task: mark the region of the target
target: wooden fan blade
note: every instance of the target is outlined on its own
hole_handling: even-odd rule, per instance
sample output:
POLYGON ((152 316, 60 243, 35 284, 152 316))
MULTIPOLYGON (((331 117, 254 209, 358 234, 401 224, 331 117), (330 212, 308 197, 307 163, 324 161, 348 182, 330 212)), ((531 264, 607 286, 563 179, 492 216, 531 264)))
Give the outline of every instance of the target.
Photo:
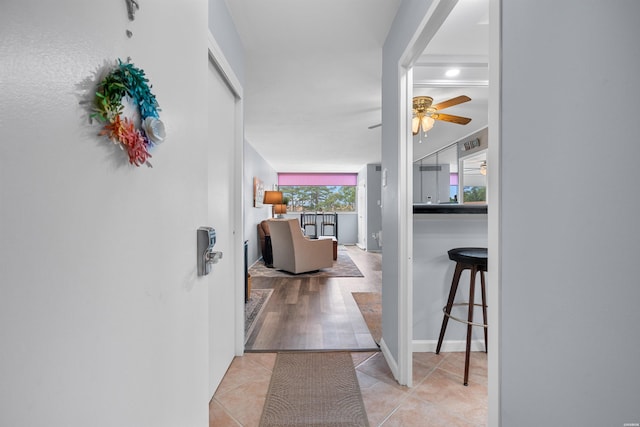
POLYGON ((439 113, 436 113, 431 116, 433 119, 464 125, 468 124, 471 120, 471 118, 439 113))
POLYGON ((471 100, 472 99, 465 95, 462 95, 442 102, 432 106, 434 108, 437 110, 440 110, 454 106, 471 100))

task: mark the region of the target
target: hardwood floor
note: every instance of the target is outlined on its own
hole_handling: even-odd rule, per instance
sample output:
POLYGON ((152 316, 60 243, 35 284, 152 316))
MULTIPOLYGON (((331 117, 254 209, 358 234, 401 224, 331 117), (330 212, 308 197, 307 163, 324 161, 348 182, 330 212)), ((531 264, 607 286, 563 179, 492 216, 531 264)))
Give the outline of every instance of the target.
POLYGON ((280 277, 276 278, 256 277, 252 279, 252 289, 274 289, 273 294, 257 320, 254 328, 245 345, 245 352, 258 352, 290 350, 335 350, 366 351, 377 350, 378 346, 372 338, 351 292, 381 292, 381 254, 363 251, 355 246, 343 247, 365 277, 313 278, 280 277))

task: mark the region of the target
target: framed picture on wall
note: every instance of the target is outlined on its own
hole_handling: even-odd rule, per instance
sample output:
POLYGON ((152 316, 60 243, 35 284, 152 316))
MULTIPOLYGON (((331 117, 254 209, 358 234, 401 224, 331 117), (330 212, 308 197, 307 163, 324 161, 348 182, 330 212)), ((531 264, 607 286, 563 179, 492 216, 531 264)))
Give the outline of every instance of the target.
POLYGON ((254 178, 253 184, 254 190, 254 207, 262 207, 263 205, 264 191, 264 183, 259 178, 255 177, 254 178))

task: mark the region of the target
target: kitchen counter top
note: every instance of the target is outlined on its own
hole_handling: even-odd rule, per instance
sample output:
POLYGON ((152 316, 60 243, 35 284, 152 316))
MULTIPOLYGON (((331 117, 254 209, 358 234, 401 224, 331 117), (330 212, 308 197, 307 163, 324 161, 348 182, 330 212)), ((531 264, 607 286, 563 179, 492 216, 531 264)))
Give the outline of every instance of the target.
POLYGON ((420 203, 413 205, 413 213, 416 214, 487 214, 487 204, 426 204, 420 203))

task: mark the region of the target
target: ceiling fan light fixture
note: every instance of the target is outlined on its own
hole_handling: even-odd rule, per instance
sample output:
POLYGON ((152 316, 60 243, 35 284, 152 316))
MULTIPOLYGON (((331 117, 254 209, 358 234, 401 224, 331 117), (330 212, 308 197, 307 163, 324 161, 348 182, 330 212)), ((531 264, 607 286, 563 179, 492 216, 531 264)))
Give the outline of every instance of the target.
POLYGON ((421 127, 426 138, 426 132, 432 128, 436 120, 439 120, 464 125, 470 122, 470 118, 463 117, 439 113, 439 110, 463 103, 472 100, 465 95, 462 95, 434 105, 433 104, 433 98, 428 96, 417 96, 413 98, 412 103, 413 110, 412 125, 412 132, 414 136, 418 134, 421 127))
POLYGON ((412 120, 412 131, 413 135, 417 135, 419 131, 420 125, 420 119, 418 116, 414 116, 412 120))
POLYGON ((425 133, 431 129, 432 129, 435 122, 436 121, 432 118, 428 116, 424 116, 422 119, 422 129, 425 133))
POLYGON ((419 114, 414 116, 412 120, 412 132, 414 136, 418 134, 421 128, 422 132, 426 134, 426 132, 433 128, 435 120, 429 116, 419 114))

